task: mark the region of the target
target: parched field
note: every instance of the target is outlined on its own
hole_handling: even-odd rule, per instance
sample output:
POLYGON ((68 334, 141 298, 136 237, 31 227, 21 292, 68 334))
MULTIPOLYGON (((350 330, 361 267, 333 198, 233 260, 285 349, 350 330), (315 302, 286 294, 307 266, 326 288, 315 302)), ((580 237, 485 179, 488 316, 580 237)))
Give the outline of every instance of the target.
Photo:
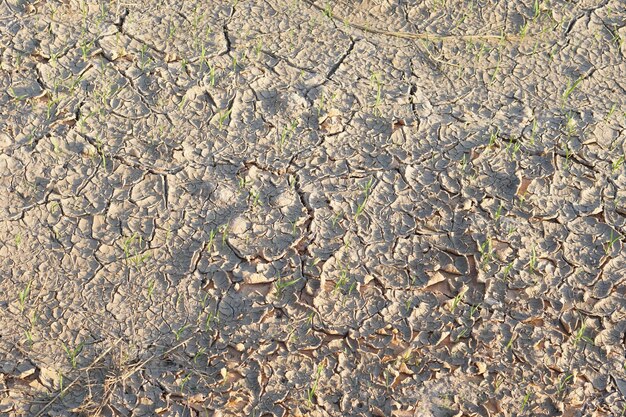
POLYGON ((2 0, 0 4, 0 416, 387 416, 400 417, 523 416, 624 416, 626 409, 626 4, 621 0, 408 0, 52 1, 2 0))

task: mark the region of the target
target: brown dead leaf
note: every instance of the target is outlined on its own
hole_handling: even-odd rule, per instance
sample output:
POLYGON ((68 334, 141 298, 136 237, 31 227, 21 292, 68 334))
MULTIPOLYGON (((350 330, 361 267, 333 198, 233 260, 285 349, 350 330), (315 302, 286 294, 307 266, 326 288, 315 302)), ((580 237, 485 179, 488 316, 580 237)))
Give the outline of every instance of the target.
POLYGON ((392 124, 392 133, 405 126, 406 126, 406 122, 402 119, 396 119, 392 124))

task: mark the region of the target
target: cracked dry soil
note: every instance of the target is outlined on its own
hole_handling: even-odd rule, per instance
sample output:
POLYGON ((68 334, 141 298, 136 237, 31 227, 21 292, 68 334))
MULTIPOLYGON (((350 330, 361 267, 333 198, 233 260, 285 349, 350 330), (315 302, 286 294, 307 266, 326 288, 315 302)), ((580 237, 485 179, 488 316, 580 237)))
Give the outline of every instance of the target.
POLYGON ((0 416, 620 416, 626 411, 626 173, 624 166, 626 113, 626 7, 623 1, 388 0, 83 1, 0 1, 0 416))

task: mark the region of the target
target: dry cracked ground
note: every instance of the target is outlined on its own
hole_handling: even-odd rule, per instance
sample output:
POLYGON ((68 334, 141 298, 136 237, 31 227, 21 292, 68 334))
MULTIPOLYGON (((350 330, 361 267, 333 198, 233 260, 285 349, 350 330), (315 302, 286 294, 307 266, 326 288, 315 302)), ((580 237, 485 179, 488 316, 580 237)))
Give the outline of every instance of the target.
POLYGON ((314 0, 148 1, 2 0, 0 10, 0 416, 621 416, 626 412, 626 172, 624 162, 626 131, 626 6, 622 0, 481 0, 364 0, 323 2, 314 0))

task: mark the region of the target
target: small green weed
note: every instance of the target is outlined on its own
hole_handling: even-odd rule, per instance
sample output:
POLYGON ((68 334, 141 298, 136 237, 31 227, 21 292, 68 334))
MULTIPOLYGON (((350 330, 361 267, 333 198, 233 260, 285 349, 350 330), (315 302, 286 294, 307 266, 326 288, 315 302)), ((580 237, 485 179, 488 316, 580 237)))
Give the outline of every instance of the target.
POLYGON ((512 334, 511 337, 507 343, 504 348, 505 351, 510 349, 511 348, 513 343, 515 339, 515 334, 512 334))
POLYGON ((490 133, 490 137, 489 139, 488 146, 487 144, 488 149, 492 149, 495 145, 500 134, 500 130, 498 126, 495 130, 490 133))
POLYGON ((30 293, 31 287, 31 281, 29 281, 27 285, 24 289, 20 290, 18 294, 18 297, 20 312, 23 313, 25 306, 26 301, 30 293))
POLYGON ((353 219, 357 219, 363 212, 369 196, 373 183, 374 178, 370 176, 370 178, 366 184, 362 187, 363 189, 363 199, 361 203, 357 206, 357 209, 353 219))
POLYGON ((148 284, 147 288, 147 292, 148 298, 151 298, 153 293, 155 289, 155 281, 153 278, 148 284))
POLYGON ((568 383, 573 380, 574 375, 570 373, 566 375, 561 379, 557 385, 557 394, 562 394, 565 390, 567 386, 568 383))
POLYGON ((511 261, 504 267, 503 272, 503 279, 507 281, 510 274, 510 272, 513 266, 513 261, 511 261))
POLYGON ((312 407, 314 397, 316 397, 319 386, 320 379, 324 368, 323 362, 317 365, 316 372, 315 371, 314 381, 312 385, 307 391, 307 396, 309 407, 312 407))
POLYGON ((372 72, 370 77, 370 81, 374 86, 376 91, 375 95, 375 99, 373 107, 376 114, 380 115, 381 113, 379 108, 382 103, 382 91, 383 83, 381 74, 377 72, 372 72))
POLYGON ((331 221, 332 226, 335 227, 339 220, 343 217, 343 212, 341 211, 339 211, 335 213, 332 218, 331 221))
POLYGON ((190 379, 192 375, 192 373, 188 373, 181 381, 179 385, 181 393, 182 392, 184 392, 184 390, 185 386, 190 379))
POLYGON ((77 359, 79 354, 81 353, 84 346, 84 342, 80 342, 77 346, 73 348, 69 348, 65 343, 62 343, 62 346, 73 369, 77 368, 77 359))
POLYGON ((189 326, 189 324, 185 324, 177 330, 174 330, 173 332, 175 336, 176 341, 179 341, 182 334, 189 326))
POLYGON ((491 240, 488 236, 483 243, 479 245, 478 249, 481 256, 480 261, 480 265, 482 269, 485 269, 488 265, 493 259, 493 250, 491 240))
POLYGON ((501 200, 499 204, 499 205, 495 213, 494 217, 495 221, 498 221, 502 214, 503 204, 501 200))
POLYGON ((337 281, 333 290, 333 294, 336 294, 339 290, 347 285, 349 281, 349 277, 347 269, 341 269, 339 278, 337 281))
POLYGON ((582 342, 583 342, 587 343, 591 345, 594 345, 594 341, 592 339, 585 335, 585 334, 587 327, 583 320, 580 327, 577 331, 573 341, 576 346, 582 342))
POLYGON ((281 152, 283 151, 285 143, 292 138, 298 125, 298 121, 297 120, 293 120, 290 124, 284 127, 281 133, 279 144, 279 148, 281 152))
POLYGON ((207 314, 207 318, 205 321, 205 331, 212 329, 214 324, 219 324, 220 320, 220 316, 219 311, 217 312, 210 312, 207 314))
POLYGON ((213 228, 209 233, 209 239, 207 243, 206 244, 206 248, 207 252, 212 252, 210 251, 215 250, 215 238, 218 232, 217 230, 213 228))
POLYGON ((533 7, 533 20, 537 19, 540 15, 540 13, 541 13, 539 0, 534 0, 533 7))
POLYGON ((614 231, 615 230, 611 230, 609 239, 606 244, 605 250, 605 254, 609 254, 613 249, 614 244, 619 241, 624 237, 618 233, 616 235, 614 231))
POLYGON ((225 122, 230 116, 232 112, 232 109, 224 109, 220 114, 218 118, 218 125, 220 130, 222 130, 225 122))
POLYGON ((282 297, 283 294, 286 289, 294 285, 301 280, 299 278, 291 280, 283 280, 280 276, 278 280, 274 282, 274 287, 276 291, 278 297, 282 297))
POLYGON ((562 100, 563 106, 565 103, 574 91, 581 83, 583 81, 583 77, 581 76, 574 81, 573 82, 569 81, 567 86, 564 91, 562 95, 562 100))
POLYGON ((523 399, 519 412, 520 414, 524 412, 524 411, 528 405, 529 401, 533 394, 532 390, 529 389, 526 393, 523 399))
POLYGON ((333 17, 333 13, 332 8, 330 4, 330 2, 326 2, 326 3, 322 12, 327 18, 332 19, 333 17))
POLYGON ((249 194, 251 201, 251 205, 253 208, 262 205, 260 201, 261 194, 259 190, 251 190, 250 189, 249 194))
POLYGON ((451 312, 453 313, 463 299, 464 296, 466 292, 465 288, 458 293, 452 301, 450 308, 451 312))

